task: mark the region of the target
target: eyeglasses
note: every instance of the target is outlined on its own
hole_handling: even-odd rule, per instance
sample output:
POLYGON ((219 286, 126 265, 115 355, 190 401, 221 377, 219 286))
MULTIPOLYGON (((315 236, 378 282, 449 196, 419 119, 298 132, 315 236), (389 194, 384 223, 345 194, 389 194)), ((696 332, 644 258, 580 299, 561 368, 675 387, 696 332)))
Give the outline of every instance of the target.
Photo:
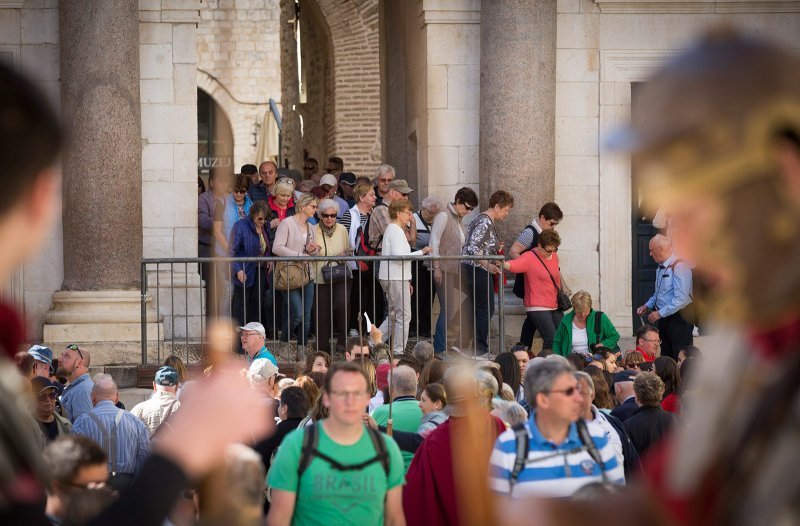
POLYGON ((43 393, 39 393, 36 398, 40 401, 51 400, 55 401, 57 397, 57 393, 54 391, 49 391, 51 392, 43 393))
POLYGON ((318 207, 318 205, 312 204, 308 204, 310 205, 306 205, 312 207, 312 209, 317 209, 318 207))
POLYGON ((69 344, 66 348, 66 349, 76 351, 79 355, 82 360, 84 359, 82 352, 79 347, 75 344, 69 344))
POLYGON ((358 398, 366 396, 366 391, 361 390, 357 391, 331 391, 330 395, 335 398, 341 399, 358 398))
POLYGON ((573 396, 576 392, 580 393, 580 388, 576 386, 572 387, 571 387, 564 389, 557 390, 553 389, 548 391, 543 391, 546 393, 561 393, 568 397, 573 396))
POLYGON ((333 213, 335 214, 321 214, 319 215, 323 218, 331 219, 335 219, 337 216, 337 214, 333 213))
POLYGON ((304 166, 303 170, 311 170, 315 169, 315 167, 310 165, 308 166, 304 166))
POLYGON ((558 248, 551 249, 545 248, 544 247, 544 251, 549 254, 556 253, 558 252, 558 248))

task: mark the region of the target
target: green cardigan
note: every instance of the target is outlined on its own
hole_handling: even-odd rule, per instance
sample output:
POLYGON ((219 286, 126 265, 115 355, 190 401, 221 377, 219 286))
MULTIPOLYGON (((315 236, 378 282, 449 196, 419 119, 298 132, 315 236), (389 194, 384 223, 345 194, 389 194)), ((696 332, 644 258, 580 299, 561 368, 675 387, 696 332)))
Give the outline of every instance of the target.
MULTIPOLYGON (((574 310, 564 316, 555 334, 553 345, 553 353, 563 356, 566 356, 572 352, 572 325, 575 315, 574 310)), ((600 339, 603 346, 610 350, 614 349, 617 345, 620 338, 619 334, 607 316, 601 312, 600 327, 600 339)), ((595 319, 597 311, 591 309, 587 319, 587 334, 589 345, 597 343, 597 336, 595 332, 595 319)))

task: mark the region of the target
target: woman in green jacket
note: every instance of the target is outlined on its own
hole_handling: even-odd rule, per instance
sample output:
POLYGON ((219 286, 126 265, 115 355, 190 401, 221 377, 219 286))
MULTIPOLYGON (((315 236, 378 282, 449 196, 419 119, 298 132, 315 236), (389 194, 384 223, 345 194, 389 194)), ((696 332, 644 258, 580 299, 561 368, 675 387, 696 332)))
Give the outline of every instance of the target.
POLYGON ((585 354, 592 354, 591 345, 604 347, 615 352, 620 336, 608 317, 604 313, 593 310, 591 296, 587 291, 579 291, 572 296, 573 311, 565 315, 556 331, 553 343, 553 353, 562 356, 566 356, 572 352, 579 352, 585 354), (597 317, 599 313, 599 336, 597 329, 597 317))

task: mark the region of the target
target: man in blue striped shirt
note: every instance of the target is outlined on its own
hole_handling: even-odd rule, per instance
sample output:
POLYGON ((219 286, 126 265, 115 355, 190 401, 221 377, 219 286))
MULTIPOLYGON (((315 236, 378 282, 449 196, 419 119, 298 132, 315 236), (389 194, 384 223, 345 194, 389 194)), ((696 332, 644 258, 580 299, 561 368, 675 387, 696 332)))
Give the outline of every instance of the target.
POLYGON ((490 487, 496 492, 514 497, 532 496, 553 497, 569 497, 588 484, 597 483, 624 484, 624 467, 617 460, 615 453, 603 430, 593 423, 587 423, 583 431, 576 426, 581 410, 581 401, 578 383, 568 362, 560 356, 552 356, 528 367, 525 376, 525 394, 532 408, 530 419, 522 427, 508 430, 497 438, 490 460, 490 487))
POLYGON ((141 421, 130 413, 114 406, 119 399, 117 386, 111 376, 106 374, 99 374, 94 377, 94 385, 91 396, 95 408, 76 419, 73 428, 73 433, 86 436, 102 446, 108 457, 108 465, 112 486, 118 489, 127 485, 139 471, 150 453, 150 446, 148 429, 141 421))

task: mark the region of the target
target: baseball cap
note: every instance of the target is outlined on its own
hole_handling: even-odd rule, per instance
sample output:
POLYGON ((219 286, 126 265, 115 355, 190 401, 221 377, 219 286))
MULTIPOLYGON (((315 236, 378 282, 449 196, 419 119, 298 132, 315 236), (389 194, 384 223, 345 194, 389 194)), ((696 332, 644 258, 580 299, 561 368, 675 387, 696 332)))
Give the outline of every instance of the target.
POLYGON ((155 384, 162 386, 175 386, 179 383, 179 378, 177 370, 172 367, 168 366, 162 366, 155 374, 155 384))
POLYGON ((339 177, 339 184, 345 184, 353 187, 356 183, 356 177, 354 173, 350 172, 343 172, 339 177))
POLYGON ((633 381, 637 374, 635 371, 625 370, 613 374, 613 379, 615 383, 620 382, 633 381))
POLYGON ((250 322, 245 325, 236 328, 239 331, 254 331, 258 332, 262 336, 266 337, 266 332, 264 327, 261 323, 257 322, 250 322))
POLYGON ((52 365, 53 354, 51 349, 47 347, 39 345, 34 345, 28 349, 27 353, 33 357, 37 361, 47 363, 48 365, 52 365))
POLYGON ((51 382, 48 378, 38 376, 31 379, 32 390, 34 394, 39 394, 49 389, 53 389, 58 391, 58 386, 55 382, 51 382))
POLYGON ((328 185, 329 186, 337 186, 338 182, 338 181, 335 175, 331 174, 326 174, 321 177, 319 185, 322 186, 328 185))
POLYGON ((254 375, 259 375, 265 379, 268 379, 273 376, 279 374, 279 369, 271 360, 264 358, 258 358, 252 362, 248 370, 248 378, 254 375))
POLYGON ((414 191, 408 185, 407 181, 401 179, 397 179, 389 182, 389 188, 397 191, 403 194, 408 194, 414 191))

